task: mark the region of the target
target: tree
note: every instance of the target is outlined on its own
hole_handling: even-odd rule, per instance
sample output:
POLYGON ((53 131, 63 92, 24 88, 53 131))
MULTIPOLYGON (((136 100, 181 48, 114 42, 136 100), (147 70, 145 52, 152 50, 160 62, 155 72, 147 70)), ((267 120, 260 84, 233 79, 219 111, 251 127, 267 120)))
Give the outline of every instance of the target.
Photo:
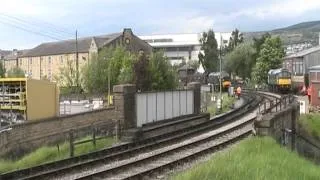
POLYGON ((263 44, 262 43, 261 49, 259 53, 255 67, 253 69, 252 76, 256 82, 261 83, 266 83, 267 81, 267 74, 270 69, 280 68, 282 64, 283 58, 285 55, 284 49, 283 49, 281 40, 278 36, 274 38, 267 38, 263 44))
POLYGON ((228 52, 230 52, 241 43, 242 43, 244 38, 243 39, 243 34, 238 31, 240 30, 236 29, 233 31, 232 32, 229 42, 227 49, 228 52))
POLYGON ((132 72, 132 64, 130 64, 134 62, 135 57, 123 48, 122 47, 110 48, 106 47, 101 49, 97 55, 93 55, 90 62, 87 67, 84 68, 84 73, 83 80, 84 86, 87 91, 91 93, 102 93, 107 92, 109 84, 108 81, 108 76, 110 79, 110 90, 113 85, 120 83, 128 83, 132 82, 133 77, 132 72))
POLYGON ((264 43, 266 39, 271 38, 271 35, 268 33, 263 34, 260 38, 253 38, 253 47, 256 49, 255 58, 258 58, 258 56, 260 52, 261 48, 264 43))
POLYGON ((3 77, 1 78, 5 77, 5 69, 2 62, 1 64, 0 62, 0 77, 3 77))
POLYGON ((156 52, 151 55, 149 62, 149 71, 151 79, 150 78, 151 85, 151 89, 154 90, 162 90, 175 89, 177 86, 177 74, 175 70, 171 65, 167 58, 164 56, 163 52, 159 51, 161 52, 156 52))
POLYGON ((146 91, 150 90, 150 81, 149 64, 149 60, 144 53, 145 52, 139 52, 138 59, 134 64, 134 72, 135 76, 134 81, 138 90, 142 91, 146 91))
POLYGON ((17 67, 15 67, 11 69, 8 71, 7 77, 12 78, 16 78, 25 77, 25 73, 24 72, 21 68, 17 67))
POLYGON ((230 74, 235 74, 243 78, 243 79, 248 78, 250 78, 252 69, 255 64, 254 53, 255 55, 255 50, 252 45, 252 44, 247 43, 243 43, 239 45, 234 49, 234 50, 226 55, 225 58, 224 62, 225 62, 224 66, 224 70, 230 74))
POLYGON ((202 35, 202 37, 200 40, 201 45, 201 49, 203 52, 204 53, 200 52, 198 55, 199 59, 199 63, 203 66, 206 76, 207 75, 211 72, 217 71, 218 63, 219 62, 217 46, 217 42, 215 38, 215 34, 213 30, 209 30, 208 32, 204 32, 202 35))
MULTIPOLYGON (((75 67, 75 62, 71 60, 68 60, 66 66, 59 68, 60 73, 56 76, 54 78, 57 82, 60 85, 62 94, 79 93, 81 92, 81 85, 78 83, 77 78, 77 71, 75 67)), ((48 77, 44 76, 43 79, 44 79, 48 77)))

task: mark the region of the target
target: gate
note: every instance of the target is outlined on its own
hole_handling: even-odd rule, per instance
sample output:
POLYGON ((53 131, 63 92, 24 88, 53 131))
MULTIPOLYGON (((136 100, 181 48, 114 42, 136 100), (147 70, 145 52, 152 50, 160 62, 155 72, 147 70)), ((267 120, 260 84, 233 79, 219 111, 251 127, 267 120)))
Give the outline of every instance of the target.
POLYGON ((194 94, 193 90, 176 90, 174 91, 152 92, 145 92, 136 94, 136 107, 137 123, 137 127, 141 127, 144 124, 173 118, 185 115, 189 115, 194 113, 194 94))

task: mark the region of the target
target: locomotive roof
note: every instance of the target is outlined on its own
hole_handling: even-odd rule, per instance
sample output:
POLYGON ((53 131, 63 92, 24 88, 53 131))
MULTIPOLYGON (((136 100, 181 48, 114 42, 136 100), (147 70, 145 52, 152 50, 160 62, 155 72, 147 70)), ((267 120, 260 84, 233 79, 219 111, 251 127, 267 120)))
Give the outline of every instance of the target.
POLYGON ((270 75, 275 74, 277 74, 284 71, 288 71, 289 70, 282 68, 278 68, 280 69, 273 69, 269 70, 268 74, 270 75))

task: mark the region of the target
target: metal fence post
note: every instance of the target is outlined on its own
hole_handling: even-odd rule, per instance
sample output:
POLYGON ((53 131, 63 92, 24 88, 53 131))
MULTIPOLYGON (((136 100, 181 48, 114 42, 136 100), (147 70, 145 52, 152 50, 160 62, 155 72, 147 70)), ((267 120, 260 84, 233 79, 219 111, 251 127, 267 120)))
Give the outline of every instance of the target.
POLYGON ((70 153, 70 157, 73 157, 74 155, 74 146, 73 142, 74 142, 73 130, 72 128, 69 132, 69 139, 70 153))

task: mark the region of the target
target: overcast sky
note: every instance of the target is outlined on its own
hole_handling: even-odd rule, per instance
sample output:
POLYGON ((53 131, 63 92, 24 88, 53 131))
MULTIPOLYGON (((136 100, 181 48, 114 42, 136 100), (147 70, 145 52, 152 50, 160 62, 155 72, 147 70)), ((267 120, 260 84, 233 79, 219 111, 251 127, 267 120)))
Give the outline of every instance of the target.
POLYGON ((228 32, 237 27, 241 31, 255 31, 270 30, 276 28, 288 26, 297 23, 305 21, 320 20, 319 9, 320 11, 320 0, 186 0, 182 1, 166 0, 57 0, 0 0, 0 49, 27 48, 31 48, 43 42, 53 41, 56 39, 66 39, 73 38, 77 28, 80 37, 94 35, 105 34, 115 32, 120 32, 123 28, 128 27, 132 28, 134 33, 140 35, 144 35, 170 33, 188 33, 201 32, 210 28, 216 31, 223 31, 228 32), (24 31, 24 30, 33 31, 34 33, 24 31), (33 33, 45 35, 45 36, 38 35, 33 33))

